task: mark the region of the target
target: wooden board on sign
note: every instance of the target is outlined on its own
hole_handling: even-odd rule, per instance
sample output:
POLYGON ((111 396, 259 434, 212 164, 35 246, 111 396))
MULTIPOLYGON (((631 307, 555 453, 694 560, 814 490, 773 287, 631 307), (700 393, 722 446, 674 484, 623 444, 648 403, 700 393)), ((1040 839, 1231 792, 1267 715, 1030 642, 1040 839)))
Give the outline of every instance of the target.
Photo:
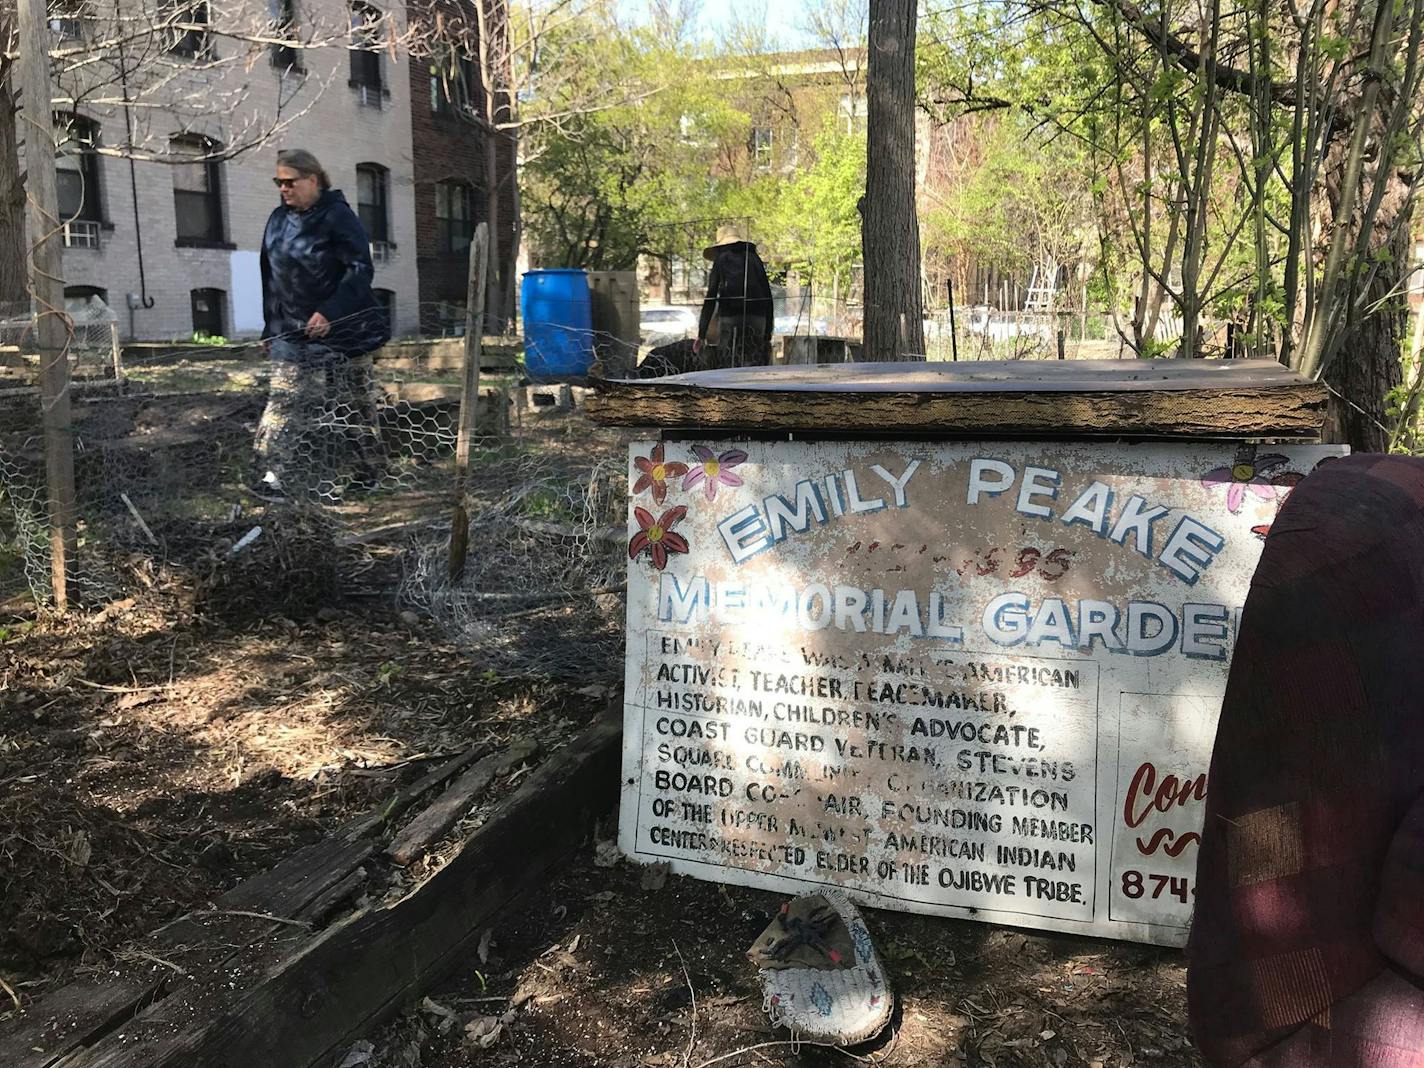
POLYGON ((732 430, 958 435, 1187 438, 1258 437, 1314 439, 1319 437, 1326 405, 1325 388, 1270 360, 1161 360, 917 362, 756 367, 715 370, 634 381, 594 379, 587 409, 593 419, 604 424, 732 430))

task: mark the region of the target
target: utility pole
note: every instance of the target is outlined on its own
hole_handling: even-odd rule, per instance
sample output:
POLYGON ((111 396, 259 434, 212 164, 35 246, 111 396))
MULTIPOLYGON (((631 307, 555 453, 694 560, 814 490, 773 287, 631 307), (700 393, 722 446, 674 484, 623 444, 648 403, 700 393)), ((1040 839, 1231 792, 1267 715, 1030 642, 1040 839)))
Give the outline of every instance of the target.
POLYGON ((64 305, 51 100, 48 17, 44 0, 17 0, 21 83, 21 114, 25 155, 27 207, 27 236, 31 244, 29 269, 40 360, 40 390, 43 420, 50 529, 52 591, 57 612, 67 611, 77 547, 73 446, 68 351, 73 329, 64 305))

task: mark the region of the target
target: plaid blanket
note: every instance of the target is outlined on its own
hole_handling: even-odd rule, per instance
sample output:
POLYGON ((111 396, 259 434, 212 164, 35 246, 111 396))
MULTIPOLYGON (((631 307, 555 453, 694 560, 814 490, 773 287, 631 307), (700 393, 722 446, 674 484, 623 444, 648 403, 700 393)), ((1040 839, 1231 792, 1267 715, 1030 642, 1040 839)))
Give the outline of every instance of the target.
POLYGON ((1273 524, 1247 599, 1211 764, 1188 975, 1190 1018, 1197 1042, 1212 1064, 1266 1066, 1356 1065, 1383 1068, 1424 1065, 1424 460, 1368 455, 1328 462, 1296 488, 1273 524))

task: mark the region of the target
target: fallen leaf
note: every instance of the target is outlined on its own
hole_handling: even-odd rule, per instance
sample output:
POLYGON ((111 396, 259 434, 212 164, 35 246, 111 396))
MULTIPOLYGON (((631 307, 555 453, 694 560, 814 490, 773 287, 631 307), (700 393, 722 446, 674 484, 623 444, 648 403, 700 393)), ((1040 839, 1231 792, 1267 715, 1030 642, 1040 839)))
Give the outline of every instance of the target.
POLYGON ((364 1065, 370 1064, 375 1052, 375 1046, 368 1040, 358 1040, 353 1045, 339 1064, 339 1068, 359 1068, 364 1065))
POLYGON ((670 865, 666 862, 660 862, 647 866, 643 871, 640 883, 642 890, 657 891, 662 889, 666 884, 670 870, 670 865))
POLYGON ((1043 1040, 1046 1041, 1053 1039, 1056 1035, 1056 1031, 1049 1029, 1040 1032, 1038 1037, 1043 1040))
POLYGON ((499 1017, 491 1016, 478 1016, 465 1025, 465 1042, 481 1049, 489 1049, 498 1043, 504 1032, 504 1026, 499 1017))
POLYGON ((598 842, 595 849, 594 862, 597 867, 606 868, 611 868, 617 865, 623 858, 615 840, 610 839, 598 842))
POLYGON ((87 834, 83 831, 78 831, 70 843, 69 852, 69 859, 77 868, 84 868, 88 863, 92 854, 92 848, 87 834))
POLYGON ((427 996, 422 1001, 420 1006, 422 1011, 435 1016, 445 1018, 453 1018, 457 1016, 457 1012, 449 1007, 435 1001, 427 996))

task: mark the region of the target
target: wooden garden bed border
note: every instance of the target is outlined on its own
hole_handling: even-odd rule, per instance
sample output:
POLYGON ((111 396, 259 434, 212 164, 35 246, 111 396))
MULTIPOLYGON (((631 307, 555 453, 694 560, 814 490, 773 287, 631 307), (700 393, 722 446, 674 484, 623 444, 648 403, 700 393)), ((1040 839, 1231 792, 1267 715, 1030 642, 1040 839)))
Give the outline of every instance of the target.
MULTIPOLYGON (((500 909, 536 887, 584 841, 592 818, 612 809, 619 795, 621 715, 611 713, 543 761, 434 876, 394 904, 363 909, 314 934, 307 928, 365 879, 361 865, 383 846, 372 834, 385 820, 368 816, 223 896, 215 911, 193 913, 158 931, 144 945, 156 962, 143 972, 101 984, 77 983, 37 1001, 0 1042, 0 1063, 25 1068, 249 1068, 306 1068, 321 1064, 473 958, 482 930, 500 909)), ((444 781, 480 754, 473 750, 426 776, 444 781)), ((408 803, 421 790, 403 790, 408 803)))

